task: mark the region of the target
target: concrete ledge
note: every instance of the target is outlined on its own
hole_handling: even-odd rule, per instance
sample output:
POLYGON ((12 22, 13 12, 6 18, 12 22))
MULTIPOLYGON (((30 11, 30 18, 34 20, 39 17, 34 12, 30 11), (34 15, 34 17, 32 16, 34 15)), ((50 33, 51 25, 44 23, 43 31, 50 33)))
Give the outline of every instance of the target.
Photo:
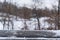
POLYGON ((13 36, 18 37, 52 37, 56 34, 55 33, 48 31, 24 31, 14 30, 16 31, 12 30, 7 31, 9 30, 0 30, 0 37, 9 37, 13 36))

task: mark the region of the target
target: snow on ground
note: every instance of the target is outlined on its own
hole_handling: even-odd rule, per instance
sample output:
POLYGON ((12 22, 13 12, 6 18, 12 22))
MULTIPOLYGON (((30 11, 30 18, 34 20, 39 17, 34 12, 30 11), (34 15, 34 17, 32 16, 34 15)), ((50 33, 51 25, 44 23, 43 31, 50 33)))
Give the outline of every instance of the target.
MULTIPOLYGON (((17 21, 15 16, 10 15, 11 18, 12 16, 11 20, 13 21, 14 26, 14 30, 22 30, 20 29, 24 27, 24 19, 20 18, 18 18, 18 21, 17 21)), ((35 26, 37 29, 38 23, 36 18, 31 18, 31 19, 26 21, 26 23, 28 27, 29 30, 34 30, 35 26)), ((39 17, 41 28, 45 28, 45 29, 49 27, 51 25, 46 21, 44 21, 49 19, 49 17, 48 17, 41 17, 40 19, 39 17)), ((3 30, 3 23, 2 25, 3 21, 2 22, 0 21, 0 26, 0 30, 3 30)), ((0 20, 3 20, 2 19, 2 17, 0 17, 0 20)), ((7 26, 4 28, 7 29, 7 26)), ((11 29, 11 25, 10 23, 10 27, 11 29)), ((6 14, 3 15, 6 16, 6 14)), ((2 14, 1 12, 0 15, 2 14)))
POLYGON ((56 33, 56 36, 60 36, 60 30, 53 30, 51 31, 56 33))
POLYGON ((50 26, 48 22, 44 20, 48 20, 50 18, 48 17, 42 17, 40 18, 41 28, 48 28, 50 26))
POLYGON ((3 28, 3 26, 0 21, 0 30, 4 29, 3 28))
MULTIPOLYGON (((18 19, 22 21, 17 21, 16 22, 15 17, 13 17, 13 20, 12 20, 14 24, 14 29, 17 30, 22 30, 20 29, 24 27, 24 19, 18 19)), ((37 27, 37 20, 35 18, 31 18, 29 22, 28 19, 26 22, 28 26, 29 31, 30 30, 34 30, 35 27, 37 27)), ((45 28, 49 27, 49 23, 44 21, 45 20, 49 19, 49 17, 41 17, 40 20, 41 28, 45 28)), ((54 32, 55 32, 57 36, 60 36, 60 30, 50 30, 54 32)), ((0 20, 0 30, 3 30, 3 25, 0 20)), ((6 27, 5 29, 7 29, 6 27)), ((1 19, 1 18, 0 17, 0 19, 1 19)))
POLYGON ((27 38, 23 37, 23 38, 11 37, 0 37, 1 40, 8 40, 6 39, 11 40, 60 40, 60 38, 27 38))

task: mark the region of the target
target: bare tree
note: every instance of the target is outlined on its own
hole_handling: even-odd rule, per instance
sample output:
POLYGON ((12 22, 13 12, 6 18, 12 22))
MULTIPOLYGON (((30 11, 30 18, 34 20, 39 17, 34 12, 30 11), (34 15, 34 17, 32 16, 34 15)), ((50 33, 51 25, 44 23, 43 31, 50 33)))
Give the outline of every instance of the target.
POLYGON ((58 17, 58 22, 57 20, 58 24, 58 28, 60 31, 60 21, 59 23, 60 19, 60 0, 59 0, 58 7, 58 15, 57 13, 58 17))
POLYGON ((37 7, 36 4, 41 5, 41 0, 33 0, 34 4, 32 13, 33 12, 32 14, 34 15, 32 16, 35 16, 37 20, 38 24, 38 30, 40 30, 40 23, 38 14, 37 9, 38 5, 37 7))
POLYGON ((29 16, 28 15, 28 10, 25 6, 25 4, 23 8, 22 7, 23 16, 24 22, 24 26, 23 30, 28 30, 28 28, 27 23, 26 23, 29 16))
MULTIPOLYGON (((10 26, 9 28, 10 24, 11 24, 12 26, 12 30, 13 30, 13 24, 12 20, 10 20, 11 8, 12 10, 11 4, 7 4, 9 3, 5 1, 7 0, 5 0, 2 6, 3 7, 2 10, 3 8, 2 12, 5 13, 6 12, 7 13, 4 17, 4 14, 2 14, 3 18, 2 16, 3 24, 3 30, 5 26, 5 25, 9 27, 7 27, 9 31, 10 26), (8 22, 7 24, 5 23, 8 22)), ((13 13, 13 12, 12 11, 12 13, 13 13)))

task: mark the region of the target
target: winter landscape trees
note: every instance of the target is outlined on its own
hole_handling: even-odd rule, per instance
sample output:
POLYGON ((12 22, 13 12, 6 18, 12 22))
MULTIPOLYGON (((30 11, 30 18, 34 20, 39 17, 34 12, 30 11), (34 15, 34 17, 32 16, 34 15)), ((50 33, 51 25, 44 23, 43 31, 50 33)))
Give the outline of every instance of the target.
MULTIPOLYGON (((23 6, 23 7, 19 7, 19 8, 17 6, 11 3, 6 2, 6 0, 3 3, 0 2, 0 12, 1 12, 1 15, 0 16, 1 16, 1 20, 0 21, 2 22, 3 25, 3 30, 5 28, 6 25, 9 31, 10 29, 13 30, 14 29, 14 22, 13 21, 14 21, 14 19, 19 21, 18 18, 23 19, 23 25, 25 26, 21 28, 21 30, 29 30, 30 27, 29 26, 31 23, 28 26, 27 21, 30 21, 31 22, 31 18, 33 18, 35 20, 35 19, 38 21, 34 22, 36 24, 36 28, 34 27, 34 30, 57 30, 60 29, 60 27, 59 27, 59 14, 58 13, 59 13, 59 8, 58 7, 56 7, 56 5, 52 5, 53 9, 50 9, 46 7, 44 9, 38 8, 38 5, 40 6, 43 5, 43 0, 41 1, 40 0, 32 0, 35 3, 33 5, 31 5, 32 6, 32 8, 28 8, 28 7, 26 7, 26 5, 23 6), (47 24, 48 26, 47 28, 41 27, 41 22, 40 22, 40 19, 41 17, 45 17, 49 19, 44 20, 44 22, 49 23, 47 24), (15 16, 15 18, 13 16, 15 16), (37 5, 37 4, 39 4, 37 5), (58 8, 58 9, 57 8, 58 8), (49 25, 48 24, 49 24, 49 25), (11 28, 10 28, 11 27, 11 28)), ((59 5, 60 5, 60 2, 59 2, 59 5)), ((44 25, 47 25, 44 23, 44 25)), ((43 23, 42 23, 43 24, 43 23)), ((34 26, 35 26, 35 25, 34 26)), ((20 27, 21 27, 21 26, 20 27)))

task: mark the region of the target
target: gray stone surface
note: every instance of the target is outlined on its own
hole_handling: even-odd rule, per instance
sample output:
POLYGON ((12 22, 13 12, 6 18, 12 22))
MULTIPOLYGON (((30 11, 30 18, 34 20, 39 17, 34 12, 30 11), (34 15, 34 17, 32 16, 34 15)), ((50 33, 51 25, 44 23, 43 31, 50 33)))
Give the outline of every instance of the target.
POLYGON ((9 37, 13 36, 20 37, 54 37, 55 33, 46 31, 18 31, 16 30, 14 31, 10 30, 12 31, 4 30, 6 31, 0 30, 0 37, 9 37))

